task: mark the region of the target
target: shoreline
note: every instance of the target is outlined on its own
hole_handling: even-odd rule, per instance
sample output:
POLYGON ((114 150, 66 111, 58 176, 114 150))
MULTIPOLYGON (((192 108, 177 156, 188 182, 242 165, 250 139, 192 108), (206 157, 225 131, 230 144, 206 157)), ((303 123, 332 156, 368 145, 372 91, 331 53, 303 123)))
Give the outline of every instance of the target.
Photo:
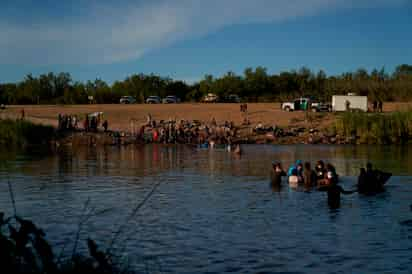
POLYGON ((412 112, 408 107, 410 103, 399 103, 385 104, 384 113, 360 113, 346 112, 342 113, 304 112, 284 112, 276 104, 264 103, 250 104, 249 111, 246 115, 239 112, 239 104, 183 104, 161 105, 93 105, 53 106, 12 106, 0 112, 0 121, 8 119, 16 121, 20 120, 22 115, 20 111, 24 110, 24 120, 36 125, 53 126, 57 134, 54 141, 58 144, 113 145, 119 145, 155 143, 201 145, 212 143, 219 144, 271 144, 280 145, 303 144, 334 144, 338 145, 353 144, 407 144, 412 142, 412 112), (99 119, 97 132, 85 132, 85 117, 92 113, 104 113, 99 119), (58 121, 58 114, 62 117, 75 117, 76 124, 63 130, 56 130, 61 127, 58 121), (107 120, 109 133, 104 133, 101 124, 107 120), (182 119, 178 117, 191 117, 191 119, 182 119))

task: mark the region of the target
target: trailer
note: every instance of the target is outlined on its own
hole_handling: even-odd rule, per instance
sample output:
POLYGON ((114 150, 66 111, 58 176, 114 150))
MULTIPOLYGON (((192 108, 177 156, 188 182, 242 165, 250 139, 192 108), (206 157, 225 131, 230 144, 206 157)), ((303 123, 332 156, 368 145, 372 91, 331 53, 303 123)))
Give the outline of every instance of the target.
POLYGON ((368 103, 367 96, 345 95, 336 95, 332 96, 332 111, 345 111, 356 110, 366 112, 368 111, 368 103))

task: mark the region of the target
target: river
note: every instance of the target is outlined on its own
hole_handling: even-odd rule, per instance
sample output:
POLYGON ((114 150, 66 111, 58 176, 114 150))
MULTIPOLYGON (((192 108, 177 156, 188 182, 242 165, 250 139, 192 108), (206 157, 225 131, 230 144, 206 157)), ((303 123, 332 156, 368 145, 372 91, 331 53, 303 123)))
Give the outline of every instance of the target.
POLYGON ((223 150, 196 149, 186 146, 147 145, 139 147, 76 148, 67 148, 55 153, 1 153, 0 192, 0 209, 7 214, 13 213, 7 181, 11 183, 15 198, 17 214, 29 218, 43 228, 57 253, 70 254, 80 218, 89 217, 82 227, 79 251, 85 251, 85 239, 89 237, 97 241, 101 247, 109 247, 116 231, 123 227, 113 246, 121 260, 127 260, 131 268, 139 272, 162 273, 412 273, 412 146, 321 146, 299 145, 283 146, 261 145, 244 145, 241 158, 223 150), (291 190, 286 186, 276 191, 269 188, 269 174, 271 161, 282 161, 284 168, 297 159, 314 161, 322 159, 335 165, 344 189, 353 189, 359 168, 370 161, 378 168, 393 173, 384 193, 370 197, 355 194, 343 196, 340 209, 332 210, 328 209, 325 193, 314 191, 310 192, 291 190), (155 186, 154 192, 139 210, 134 210, 155 186))

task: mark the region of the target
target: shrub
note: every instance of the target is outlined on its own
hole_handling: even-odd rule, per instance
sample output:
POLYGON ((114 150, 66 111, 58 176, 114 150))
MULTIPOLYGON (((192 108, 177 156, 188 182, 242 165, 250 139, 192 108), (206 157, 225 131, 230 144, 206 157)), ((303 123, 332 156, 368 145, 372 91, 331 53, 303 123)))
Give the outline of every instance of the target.
POLYGON ((29 121, 23 120, 15 120, 8 119, 4 120, 0 120, 0 145, 14 146, 35 145, 40 145, 47 144, 53 139, 55 135, 55 129, 51 126, 47 126, 33 123, 29 121))
POLYGON ((5 219, 3 213, 0 213, 0 260, 3 273, 35 273, 33 274, 48 273, 57 274, 64 273, 68 274, 73 273, 97 274, 126 273, 131 273, 130 271, 118 269, 112 262, 107 254, 99 250, 97 244, 91 239, 87 240, 89 255, 85 256, 77 254, 73 254, 71 258, 61 261, 55 258, 52 248, 45 238, 45 233, 40 229, 31 221, 16 216, 5 219))
POLYGON ((377 113, 371 114, 346 112, 338 116, 335 125, 336 129, 341 136, 352 137, 356 136, 361 143, 374 143, 379 144, 400 143, 404 143, 408 142, 412 134, 412 111, 407 111, 403 112, 396 112, 388 114, 377 113))

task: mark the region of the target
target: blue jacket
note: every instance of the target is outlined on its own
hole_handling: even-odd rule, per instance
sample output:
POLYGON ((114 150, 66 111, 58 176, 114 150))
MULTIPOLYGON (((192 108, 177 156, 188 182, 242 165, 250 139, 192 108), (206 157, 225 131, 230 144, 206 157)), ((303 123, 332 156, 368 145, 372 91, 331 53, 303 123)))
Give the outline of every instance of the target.
MULTIPOLYGON (((295 164, 291 165, 289 169, 288 170, 287 175, 290 176, 291 176, 294 170, 298 171, 297 170, 297 166, 303 162, 301 160, 297 160, 295 164)), ((298 174, 296 175, 300 176, 303 174, 298 174)))

